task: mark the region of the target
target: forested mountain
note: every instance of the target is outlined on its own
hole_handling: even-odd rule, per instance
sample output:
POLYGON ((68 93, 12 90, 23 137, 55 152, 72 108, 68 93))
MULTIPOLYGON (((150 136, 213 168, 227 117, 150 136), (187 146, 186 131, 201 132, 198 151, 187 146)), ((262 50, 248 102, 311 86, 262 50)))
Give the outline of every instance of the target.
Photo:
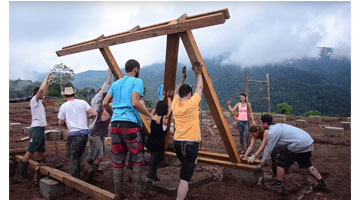
MULTIPOLYGON (((247 68, 243 68, 235 65, 221 65, 221 58, 204 61, 222 107, 226 108, 226 102, 233 98, 233 104, 238 101, 240 92, 245 92, 245 84, 244 71, 248 70, 248 79, 253 80, 265 80, 268 72, 270 76, 271 100, 271 111, 277 112, 277 104, 285 102, 293 106, 292 114, 301 115, 310 110, 319 110, 323 115, 336 116, 350 116, 351 108, 351 63, 349 59, 307 58, 288 60, 281 63, 247 68)), ((142 67, 139 78, 143 79, 146 90, 145 98, 155 103, 158 98, 157 90, 160 84, 163 83, 164 73, 164 63, 158 63, 150 66, 142 67)), ((107 71, 95 71, 92 70, 76 74, 73 83, 76 88, 80 90, 87 87, 96 89, 101 87, 107 76, 107 71)), ((249 85, 249 98, 255 112, 267 111, 267 102, 260 99, 267 96, 266 88, 259 94, 259 83, 250 82, 249 85)), ((194 74, 191 69, 191 66, 187 66, 187 78, 186 83, 194 85, 196 83, 194 74)), ((180 78, 182 64, 179 63, 177 71, 177 83, 180 78)), ((206 102, 203 107, 206 108, 206 102)), ((123 73, 125 69, 121 69, 123 73)), ((264 88, 265 84, 261 86, 264 88)))

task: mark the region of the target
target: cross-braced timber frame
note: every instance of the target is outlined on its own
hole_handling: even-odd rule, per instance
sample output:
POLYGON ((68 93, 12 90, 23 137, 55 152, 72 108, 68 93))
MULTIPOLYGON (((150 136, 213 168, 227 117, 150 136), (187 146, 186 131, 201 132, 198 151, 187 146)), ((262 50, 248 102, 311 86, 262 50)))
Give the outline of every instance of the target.
MULTIPOLYGON (((138 25, 128 31, 108 36, 102 35, 95 39, 64 47, 55 53, 59 56, 63 56, 91 50, 99 49, 116 80, 124 76, 123 75, 109 47, 115 45, 154 37, 158 36, 167 35, 166 55, 165 62, 164 85, 164 90, 175 90, 176 75, 178 60, 179 40, 181 39, 185 48, 192 65, 196 62, 202 63, 202 72, 204 84, 203 92, 206 99, 227 151, 228 155, 221 154, 203 151, 199 151, 199 160, 208 163, 236 167, 244 170, 255 171, 255 166, 242 163, 225 117, 223 113, 216 93, 210 78, 208 72, 193 35, 192 29, 196 29, 225 23, 230 17, 228 9, 224 9, 211 12, 190 16, 183 14, 177 19, 149 26, 143 27, 142 28, 138 25)), ((150 127, 148 122, 142 114, 141 118, 144 125, 144 131, 149 133, 150 127)), ((169 129, 168 129, 166 139, 166 146, 169 139, 169 129)), ((166 152, 167 155, 174 155, 170 152, 166 152)), ((168 128, 172 122, 169 121, 168 128)))

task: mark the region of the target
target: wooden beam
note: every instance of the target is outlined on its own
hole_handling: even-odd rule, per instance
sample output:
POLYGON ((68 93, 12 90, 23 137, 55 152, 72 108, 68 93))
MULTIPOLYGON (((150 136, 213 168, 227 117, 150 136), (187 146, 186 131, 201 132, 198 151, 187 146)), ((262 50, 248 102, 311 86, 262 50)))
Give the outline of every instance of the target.
MULTIPOLYGON (((242 170, 254 172, 256 167, 256 165, 253 165, 241 163, 236 163, 228 161, 223 160, 219 160, 205 157, 199 156, 198 157, 197 161, 203 163, 209 164, 213 164, 225 167, 236 168, 242 170)), ((165 151, 165 155, 170 156, 176 157, 176 153, 167 151, 165 151)))
MULTIPOLYGON (((178 34, 169 34, 171 35, 167 35, 167 39, 166 54, 165 62, 164 83, 164 91, 173 90, 175 89, 176 79, 176 75, 178 60, 179 41, 179 37, 178 34)), ((171 115, 170 115, 167 126, 168 128, 166 133, 164 142, 165 148, 166 149, 168 144, 170 135, 171 119, 171 115)))
MULTIPOLYGON (((124 76, 121 71, 109 47, 105 47, 99 49, 105 60, 108 66, 111 70, 116 80, 117 80, 123 77, 124 76)), ((143 125, 143 129, 146 133, 150 133, 150 125, 146 118, 143 114, 140 113, 143 125)))
MULTIPOLYGON (((16 149, 9 149, 9 154, 14 154, 25 153, 27 150, 27 148, 18 148, 16 149)), ((56 149, 55 145, 46 145, 45 147, 45 151, 52 151, 56 150, 56 149)), ((66 148, 66 144, 58 144, 57 146, 58 150, 65 150, 66 148)))
POLYGON ((225 18, 225 19, 229 19, 230 17, 230 16, 229 12, 227 8, 219 10, 216 11, 213 11, 205 13, 197 14, 198 15, 193 15, 187 18, 195 18, 204 16, 213 14, 221 12, 224 14, 225 18))
POLYGON ((129 33, 133 33, 139 30, 140 28, 140 26, 138 25, 129 30, 129 33))
MULTIPOLYGON (((229 160, 229 155, 221 153, 217 153, 204 151, 199 150, 199 155, 203 157, 207 157, 218 160, 224 160, 229 161, 230 159, 229 160)), ((260 164, 261 160, 259 159, 255 159, 253 163, 255 165, 260 164)), ((248 158, 243 158, 245 159, 241 159, 242 163, 246 163, 248 162, 248 158)))
MULTIPOLYGON (((47 166, 42 166, 38 163, 32 160, 29 160, 28 165, 33 170, 39 167, 40 174, 47 175, 63 183, 68 186, 81 192, 95 199, 106 200, 114 199, 115 195, 114 194, 110 192, 90 184, 86 182, 74 177, 67 173, 47 166)), ((21 162, 19 161, 23 159, 23 156, 13 156, 10 158, 14 160, 17 162, 21 162)))
POLYGON ((181 23, 182 22, 188 18, 188 17, 186 13, 182 15, 176 20, 178 22, 176 23, 181 23))
POLYGON ((115 79, 116 80, 117 80, 123 77, 123 75, 112 53, 109 47, 104 47, 99 49, 107 64, 109 68, 110 68, 115 79))
POLYGON ((188 55, 192 64, 199 61, 202 65, 202 71, 204 86, 203 92, 208 104, 223 141, 230 158, 230 162, 240 163, 241 161, 235 144, 231 133, 226 120, 223 113, 215 90, 213 86, 209 75, 207 71, 206 67, 196 43, 193 35, 191 31, 180 33, 180 35, 188 55))
POLYGON ((77 44, 73 45, 67 47, 57 51, 56 54, 59 56, 63 56, 76 53, 110 46, 125 43, 143 39, 155 37, 163 35, 173 34, 183 32, 189 30, 225 23, 226 17, 222 11, 220 12, 216 12, 209 14, 196 17, 189 17, 185 20, 179 23, 174 24, 167 22, 166 24, 162 23, 159 25, 140 28, 138 31, 130 33, 129 31, 119 34, 108 36, 98 41, 91 40, 77 44))

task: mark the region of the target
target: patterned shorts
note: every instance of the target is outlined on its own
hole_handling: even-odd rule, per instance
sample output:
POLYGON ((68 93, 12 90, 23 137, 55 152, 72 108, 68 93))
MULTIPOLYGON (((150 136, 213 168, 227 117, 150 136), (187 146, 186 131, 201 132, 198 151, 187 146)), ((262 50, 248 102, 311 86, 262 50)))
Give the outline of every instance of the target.
POLYGON ((126 159, 128 151, 130 153, 130 162, 135 166, 139 166, 144 164, 143 155, 144 157, 142 138, 139 126, 135 123, 123 121, 115 121, 111 123, 111 137, 112 141, 111 150, 112 166, 115 168, 121 168, 125 166, 126 159))

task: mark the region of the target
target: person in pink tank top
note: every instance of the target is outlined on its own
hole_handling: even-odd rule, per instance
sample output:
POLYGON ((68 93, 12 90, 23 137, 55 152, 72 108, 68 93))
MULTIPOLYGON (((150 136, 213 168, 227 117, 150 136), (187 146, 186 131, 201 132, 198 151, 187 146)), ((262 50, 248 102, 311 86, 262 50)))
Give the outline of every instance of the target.
POLYGON ((238 110, 238 113, 236 115, 237 126, 238 126, 240 138, 240 142, 242 151, 246 149, 249 144, 248 127, 248 113, 250 116, 252 124, 255 124, 255 122, 252 111, 251 104, 247 102, 245 93, 241 93, 240 96, 240 102, 238 103, 233 107, 231 107, 231 101, 228 101, 228 108, 230 112, 234 112, 234 111, 238 110), (246 142, 246 146, 244 146, 243 135, 245 132, 246 142))

